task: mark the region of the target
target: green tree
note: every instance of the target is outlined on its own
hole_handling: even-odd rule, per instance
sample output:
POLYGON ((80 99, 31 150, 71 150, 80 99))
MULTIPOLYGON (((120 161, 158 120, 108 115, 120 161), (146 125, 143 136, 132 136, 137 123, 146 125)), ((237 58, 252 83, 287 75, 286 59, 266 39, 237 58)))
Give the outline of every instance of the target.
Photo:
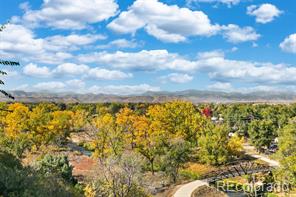
POLYGON ((71 196, 75 197, 82 196, 79 191, 74 188, 72 182, 71 184, 65 181, 61 178, 52 173, 45 176, 39 172, 30 167, 26 167, 22 166, 21 161, 14 156, 0 149, 0 196, 15 197, 19 196, 26 197, 41 197, 52 196, 67 197, 71 196))
POLYGON ((256 150, 262 151, 265 149, 263 148, 268 148, 275 137, 276 133, 275 134, 276 129, 272 120, 253 120, 249 125, 249 131, 248 129, 250 139, 252 144, 258 149, 256 150))
POLYGON ((176 182, 179 175, 179 171, 181 167, 183 167, 185 163, 189 160, 191 151, 190 147, 191 149, 190 143, 185 141, 181 139, 178 139, 174 141, 170 143, 170 144, 166 149, 162 164, 162 167, 165 172, 171 179, 174 183, 176 182))
POLYGON ((202 135, 199 139, 199 155, 200 161, 201 161, 208 164, 217 165, 225 164, 229 159, 230 157, 229 146, 228 142, 229 140, 228 136, 229 130, 227 126, 223 125, 217 125, 209 124, 202 135))
POLYGON ((279 173, 281 180, 286 181, 288 181, 295 186, 296 186, 296 118, 293 118, 285 127, 280 130, 279 135, 279 149, 278 154, 280 158, 280 162, 281 166, 279 173))
POLYGON ((62 177, 64 180, 69 182, 70 183, 74 183, 75 181, 72 174, 73 167, 71 166, 70 165, 67 157, 65 156, 59 155, 55 155, 47 154, 40 160, 36 162, 36 166, 35 166, 37 171, 46 176, 50 176, 54 174, 54 175, 62 177))

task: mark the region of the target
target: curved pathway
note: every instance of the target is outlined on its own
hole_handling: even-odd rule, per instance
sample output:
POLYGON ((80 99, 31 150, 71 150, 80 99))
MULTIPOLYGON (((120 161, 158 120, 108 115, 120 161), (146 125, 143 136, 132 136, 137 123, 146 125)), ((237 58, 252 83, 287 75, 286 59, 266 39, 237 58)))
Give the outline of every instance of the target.
POLYGON ((191 195, 196 189, 197 188, 201 186, 207 185, 209 184, 205 181, 201 180, 197 180, 183 185, 177 190, 173 196, 174 197, 191 197, 191 195))
POLYGON ((263 161, 267 163, 272 167, 278 167, 280 166, 279 162, 271 159, 264 155, 256 153, 255 148, 247 143, 246 142, 243 146, 244 149, 247 155, 251 155, 250 156, 263 161))
MULTIPOLYGON (((191 197, 191 194, 199 187, 204 185, 208 185, 208 182, 205 180, 197 180, 183 185, 177 190, 173 196, 174 197, 191 197)), ((255 153, 255 148, 252 146, 248 144, 244 144, 244 146, 243 146, 246 153, 252 157, 259 159, 267 163, 271 166, 274 167, 279 167, 279 162, 276 161, 268 158, 269 157, 265 156, 255 153)))

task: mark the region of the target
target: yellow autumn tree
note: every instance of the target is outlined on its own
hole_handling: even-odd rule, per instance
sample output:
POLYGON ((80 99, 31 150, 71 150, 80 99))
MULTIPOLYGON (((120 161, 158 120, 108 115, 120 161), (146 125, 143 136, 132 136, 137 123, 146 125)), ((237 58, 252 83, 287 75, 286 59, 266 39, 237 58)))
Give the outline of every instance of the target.
POLYGON ((50 136, 49 140, 58 143, 60 143, 66 140, 66 139, 69 135, 73 126, 73 120, 72 122, 73 112, 71 111, 55 111, 51 113, 52 118, 49 122, 47 126, 48 126, 49 134, 50 136))
POLYGON ((0 132, 3 132, 4 130, 6 116, 8 113, 8 109, 7 111, 8 105, 5 103, 0 103, 0 110, 1 108, 0 113, 0 132))
POLYGON ((136 114, 130 109, 126 107, 122 109, 116 114, 116 123, 121 131, 121 132, 125 134, 126 143, 127 143, 131 146, 132 150, 135 146, 135 138, 136 140, 134 124, 133 123, 136 116, 136 114))
POLYGON ((38 147, 42 144, 44 144, 48 142, 50 137, 50 131, 48 127, 49 122, 52 120, 51 108, 50 105, 43 104, 39 104, 30 112, 29 117, 29 128, 31 137, 35 145, 38 147))
POLYGON ((83 192, 84 190, 84 196, 87 197, 95 197, 96 196, 96 192, 90 184, 88 184, 84 187, 83 192))
POLYGON ((4 130, 7 135, 11 137, 17 137, 18 134, 28 131, 29 110, 30 109, 26 106, 20 103, 9 104, 8 110, 12 112, 8 113, 5 119, 5 126, 4 130))
POLYGON ((72 118, 73 124, 73 129, 74 131, 78 131, 82 130, 85 125, 87 124, 89 112, 88 112, 84 110, 75 110, 77 111, 73 112, 72 118))
POLYGON ((242 155, 244 139, 243 138, 238 136, 238 134, 234 134, 228 141, 228 148, 230 152, 231 155, 234 156, 238 157, 242 155))
POLYGON ((154 162, 157 156, 161 153, 163 146, 164 139, 166 138, 163 132, 163 130, 159 130, 158 127, 154 127, 152 123, 147 117, 143 115, 144 116, 136 116, 133 121, 133 126, 135 130, 135 144, 136 150, 148 160, 150 164, 152 174, 154 174, 154 162))
POLYGON ((199 112, 192 103, 184 101, 173 101, 160 105, 156 105, 148 107, 148 115, 153 119, 155 126, 158 125, 159 129, 167 131, 171 136, 173 138, 178 138, 182 137, 185 140, 197 145, 197 139, 204 127, 206 120, 201 116, 199 112))
POLYGON ((93 142, 92 145, 94 149, 94 153, 93 156, 99 158, 103 158, 111 154, 118 155, 121 153, 123 144, 123 135, 117 127, 115 122, 116 120, 111 114, 107 113, 105 114, 95 118, 94 119, 92 123, 96 128, 97 130, 96 134, 96 138, 93 142))

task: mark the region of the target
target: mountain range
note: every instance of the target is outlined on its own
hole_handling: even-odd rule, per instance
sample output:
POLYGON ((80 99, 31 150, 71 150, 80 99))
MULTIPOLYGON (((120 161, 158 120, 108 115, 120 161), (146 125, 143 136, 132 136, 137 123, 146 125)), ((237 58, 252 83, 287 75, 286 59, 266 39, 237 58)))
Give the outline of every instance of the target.
MULTIPOLYGON (((9 92, 15 97, 15 101, 22 102, 32 103, 43 102, 52 102, 75 103, 91 103, 114 102, 136 103, 143 102, 153 103, 164 102, 172 100, 185 100, 190 101, 194 103, 220 103, 241 102, 245 102, 288 103, 296 102, 296 92, 270 92, 261 91, 245 93, 235 92, 204 91, 202 90, 184 90, 186 91, 167 92, 163 91, 159 92, 147 92, 143 94, 137 95, 117 95, 95 94, 87 93, 89 94, 65 93, 35 92, 15 91, 9 92)), ((0 97, 0 101, 11 102, 11 100, 3 96, 0 97)))

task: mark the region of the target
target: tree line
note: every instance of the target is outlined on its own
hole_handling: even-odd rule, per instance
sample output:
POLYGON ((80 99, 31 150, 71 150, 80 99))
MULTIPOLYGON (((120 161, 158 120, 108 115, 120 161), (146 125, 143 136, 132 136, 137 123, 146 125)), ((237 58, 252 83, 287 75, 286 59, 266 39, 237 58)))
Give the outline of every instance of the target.
MULTIPOLYGON (((92 157, 96 158, 105 173, 104 176, 98 175, 97 179, 79 189, 71 174, 71 168, 66 158, 55 157, 54 155, 42 155, 40 159, 44 161, 34 165, 29 171, 32 175, 42 176, 42 180, 46 180, 49 171, 54 173, 53 166, 60 166, 53 175, 57 175, 59 181, 53 184, 59 184, 63 183, 65 191, 71 192, 75 191, 89 195, 102 194, 120 196, 127 196, 131 193, 145 196, 145 187, 141 182, 141 174, 163 172, 172 182, 176 182, 180 175, 180 171, 187 162, 195 162, 213 165, 223 165, 236 160, 242 156, 242 146, 244 139, 248 139, 260 152, 269 148, 278 137, 279 145, 278 156, 281 160, 283 170, 279 170, 278 176, 289 180, 295 185, 295 145, 296 130, 295 125, 296 105, 236 104, 205 104, 195 105, 190 102, 182 101, 172 101, 167 103, 155 104, 140 103, 134 104, 111 103, 99 104, 66 104, 44 103, 34 104, 10 103, 1 103, 0 120, 1 129, 0 134, 1 153, 12 158, 17 161, 21 161, 28 152, 37 152, 49 146, 63 147, 67 142, 71 133, 85 132, 91 140, 82 145, 92 151, 92 157), (221 121, 213 121, 212 117, 220 117, 221 121)), ((0 180, 0 192, 8 190, 0 180)), ((24 171, 29 170, 18 163, 19 168, 24 171)), ((11 166, 0 160, 5 168, 11 166)))

